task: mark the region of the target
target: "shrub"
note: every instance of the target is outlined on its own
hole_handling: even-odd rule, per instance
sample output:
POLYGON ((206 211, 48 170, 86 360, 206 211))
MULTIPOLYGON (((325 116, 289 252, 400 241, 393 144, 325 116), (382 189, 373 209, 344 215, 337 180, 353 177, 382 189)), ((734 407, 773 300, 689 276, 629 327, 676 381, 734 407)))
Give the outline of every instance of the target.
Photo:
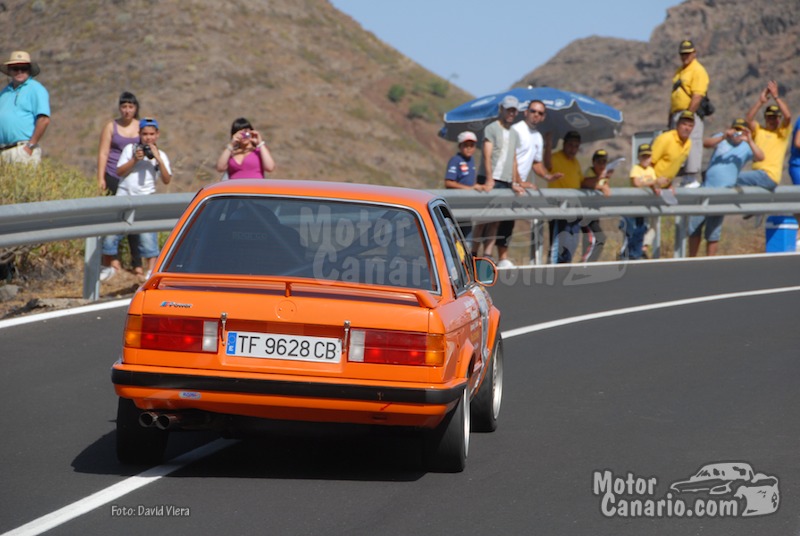
MULTIPOLYGON (((34 166, 0 163, 0 205, 16 204, 66 199, 86 198, 98 195, 95 181, 76 170, 56 163, 45 158, 38 166, 34 166)), ((46 266, 57 269, 61 268, 71 261, 83 258, 84 240, 61 241, 32 247, 22 246, 5 250, 0 249, 0 260, 6 260, 15 250, 20 257, 17 262, 18 269, 24 273, 30 270, 36 265, 46 266)))
POLYGON ((441 80, 436 80, 429 83, 429 89, 430 93, 438 97, 444 98, 448 94, 449 86, 448 82, 441 80))
POLYGON ((411 105, 407 115, 409 119, 427 119, 429 115, 428 105, 422 102, 418 102, 411 105))
POLYGON ((390 88, 388 92, 388 99, 392 102, 397 103, 402 100, 405 94, 406 90, 402 85, 398 84, 393 84, 390 88))

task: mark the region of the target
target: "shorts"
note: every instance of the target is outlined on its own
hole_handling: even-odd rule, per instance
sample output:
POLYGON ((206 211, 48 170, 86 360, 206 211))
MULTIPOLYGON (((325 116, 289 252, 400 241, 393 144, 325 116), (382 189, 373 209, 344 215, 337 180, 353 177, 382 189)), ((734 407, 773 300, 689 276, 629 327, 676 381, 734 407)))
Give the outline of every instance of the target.
POLYGON ((764 188, 770 191, 774 191, 777 185, 764 170, 751 170, 740 173, 735 184, 738 186, 755 186, 764 188))
MULTIPOLYGON (((158 256, 160 252, 158 244, 158 233, 142 233, 138 235, 139 239, 139 247, 138 256, 144 258, 154 258, 158 256)), ((103 237, 102 252, 103 255, 114 256, 118 254, 118 245, 123 236, 122 234, 103 237)))
POLYGON ((29 156, 24 149, 27 142, 20 142, 15 147, 11 147, 0 152, 0 160, 6 163, 21 164, 30 164, 37 165, 41 160, 42 153, 41 148, 38 147, 32 150, 32 155, 29 156))
POLYGON ((688 235, 694 237, 703 235, 708 242, 718 242, 720 239, 724 216, 691 216, 688 224, 687 231, 688 235))

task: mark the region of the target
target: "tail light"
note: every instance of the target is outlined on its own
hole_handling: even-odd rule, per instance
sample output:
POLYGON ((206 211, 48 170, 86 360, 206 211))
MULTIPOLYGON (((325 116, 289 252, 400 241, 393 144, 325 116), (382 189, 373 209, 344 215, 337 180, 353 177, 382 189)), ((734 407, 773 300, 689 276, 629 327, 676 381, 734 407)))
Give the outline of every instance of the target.
POLYGON ((218 352, 218 321, 192 318, 177 318, 169 317, 128 315, 124 337, 125 347, 148 349, 191 352, 218 352))
POLYGON ((350 335, 348 361, 355 362, 406 365, 439 366, 444 365, 445 349, 445 339, 443 335, 397 331, 373 330, 365 330, 353 329, 350 335))

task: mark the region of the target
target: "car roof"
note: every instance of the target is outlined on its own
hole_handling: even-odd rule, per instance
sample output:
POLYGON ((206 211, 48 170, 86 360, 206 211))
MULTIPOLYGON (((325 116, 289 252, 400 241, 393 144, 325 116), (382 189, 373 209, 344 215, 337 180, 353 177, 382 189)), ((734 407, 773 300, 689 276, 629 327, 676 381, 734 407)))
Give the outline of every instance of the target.
POLYGON ((211 195, 230 194, 256 194, 341 199, 396 204, 412 207, 423 211, 430 201, 438 197, 434 194, 418 189, 388 186, 321 181, 301 180, 245 179, 236 179, 216 183, 201 190, 200 197, 206 197, 211 195))

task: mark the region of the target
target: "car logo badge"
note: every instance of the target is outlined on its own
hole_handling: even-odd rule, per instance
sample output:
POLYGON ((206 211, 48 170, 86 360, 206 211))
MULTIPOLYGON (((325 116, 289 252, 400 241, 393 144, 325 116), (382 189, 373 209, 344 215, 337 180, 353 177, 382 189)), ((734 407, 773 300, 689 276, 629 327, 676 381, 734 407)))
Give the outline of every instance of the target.
POLYGON ((163 301, 160 305, 160 307, 183 308, 191 308, 194 306, 191 304, 181 303, 169 301, 163 301))

